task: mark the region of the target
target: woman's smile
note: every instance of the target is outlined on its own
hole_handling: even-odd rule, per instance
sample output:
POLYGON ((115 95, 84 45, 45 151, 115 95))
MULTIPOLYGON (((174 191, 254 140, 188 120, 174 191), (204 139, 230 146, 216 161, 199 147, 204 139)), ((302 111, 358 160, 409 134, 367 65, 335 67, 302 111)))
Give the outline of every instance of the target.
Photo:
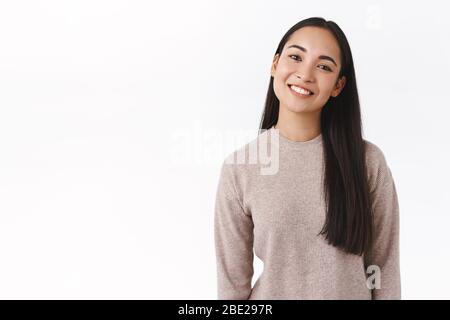
POLYGON ((289 87, 291 92, 297 97, 302 98, 308 98, 314 95, 313 94, 313 93, 307 90, 300 88, 296 86, 290 85, 287 86, 289 87))

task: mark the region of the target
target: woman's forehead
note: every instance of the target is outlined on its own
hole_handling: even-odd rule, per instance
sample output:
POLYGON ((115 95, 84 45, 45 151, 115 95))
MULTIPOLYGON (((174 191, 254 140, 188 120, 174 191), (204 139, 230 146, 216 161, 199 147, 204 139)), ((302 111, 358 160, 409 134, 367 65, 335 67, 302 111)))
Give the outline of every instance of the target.
POLYGON ((295 50, 301 47, 303 52, 316 56, 325 55, 334 57, 339 58, 340 54, 340 50, 337 41, 332 33, 328 30, 321 28, 307 26, 295 31, 287 42, 285 46, 285 50, 293 48, 295 50))

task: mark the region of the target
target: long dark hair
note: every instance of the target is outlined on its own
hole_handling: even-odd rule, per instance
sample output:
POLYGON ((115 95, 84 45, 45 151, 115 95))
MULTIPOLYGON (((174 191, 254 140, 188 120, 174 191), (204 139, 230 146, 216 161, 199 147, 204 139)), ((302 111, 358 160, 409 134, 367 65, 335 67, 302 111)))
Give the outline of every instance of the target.
MULTIPOLYGON (((362 127, 361 114, 352 55, 349 44, 343 32, 335 22, 326 20, 320 17, 312 17, 299 22, 289 29, 281 40, 275 53, 280 55, 286 43, 295 31, 306 26, 313 26, 323 28, 332 32, 339 45, 341 53, 341 69, 337 80, 345 75, 346 79, 345 86, 337 97, 330 97, 321 111, 321 129, 323 144, 325 166, 324 187, 325 200, 327 204, 326 220, 322 229, 318 235, 324 235, 329 244, 342 249, 346 252, 361 255, 368 251, 372 244, 373 232, 372 213, 365 159, 365 144, 362 137, 362 127)), ((269 129, 277 123, 279 110, 279 101, 274 92, 273 85, 273 77, 271 77, 267 94, 259 132, 269 129)))

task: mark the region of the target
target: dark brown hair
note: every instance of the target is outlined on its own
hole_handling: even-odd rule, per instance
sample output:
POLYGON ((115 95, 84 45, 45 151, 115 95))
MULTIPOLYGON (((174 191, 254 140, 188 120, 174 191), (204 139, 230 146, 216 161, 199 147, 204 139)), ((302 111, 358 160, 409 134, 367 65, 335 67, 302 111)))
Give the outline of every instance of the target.
MULTIPOLYGON (((341 68, 338 79, 345 75, 346 79, 345 86, 337 97, 330 97, 321 111, 321 128, 323 143, 325 167, 324 186, 325 200, 327 204, 327 213, 324 225, 319 235, 324 235, 329 244, 341 248, 346 252, 361 255, 368 251, 372 243, 373 231, 372 210, 366 171, 365 152, 365 144, 362 137, 362 127, 361 114, 352 55, 349 44, 343 32, 335 22, 318 17, 313 17, 300 21, 288 30, 281 40, 275 53, 280 55, 286 43, 295 31, 306 26, 315 26, 331 31, 338 42, 341 54, 341 68)), ((279 101, 275 94, 273 87, 273 77, 271 77, 259 130, 260 134, 265 129, 269 129, 277 123, 279 110, 279 101)))

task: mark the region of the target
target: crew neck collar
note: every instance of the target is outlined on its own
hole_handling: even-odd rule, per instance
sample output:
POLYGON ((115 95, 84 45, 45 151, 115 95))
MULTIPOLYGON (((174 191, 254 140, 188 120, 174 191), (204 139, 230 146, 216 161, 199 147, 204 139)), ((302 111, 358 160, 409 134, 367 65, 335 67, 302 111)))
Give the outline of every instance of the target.
POLYGON ((281 134, 281 132, 273 126, 271 128, 270 127, 271 135, 278 131, 279 141, 280 145, 283 145, 295 148, 303 148, 316 145, 322 143, 322 133, 321 133, 312 139, 305 141, 297 141, 291 140, 281 134))

